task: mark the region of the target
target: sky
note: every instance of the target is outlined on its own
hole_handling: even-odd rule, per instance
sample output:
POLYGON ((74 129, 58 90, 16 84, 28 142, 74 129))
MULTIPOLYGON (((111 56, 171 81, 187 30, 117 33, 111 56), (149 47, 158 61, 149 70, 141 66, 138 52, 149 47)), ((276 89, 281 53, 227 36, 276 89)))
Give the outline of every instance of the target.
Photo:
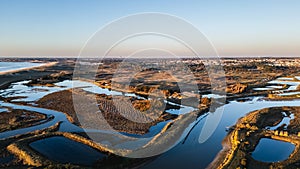
MULTIPOLYGON (((118 18, 138 13, 149 12, 155 12, 168 14, 180 17, 193 25, 206 36, 215 48, 217 52, 220 56, 300 56, 300 0, 253 0, 249 1, 237 0, 213 0, 209 1, 195 0, 0 0, 0 56, 43 56, 47 57, 54 56, 77 56, 84 45, 87 41, 97 30, 118 18)), ((163 43, 158 39, 152 38, 153 43, 163 43)), ((117 53, 122 56, 122 50, 117 53)), ((135 41, 137 45, 140 40, 135 41)), ((131 45, 135 45, 133 40, 131 45)))

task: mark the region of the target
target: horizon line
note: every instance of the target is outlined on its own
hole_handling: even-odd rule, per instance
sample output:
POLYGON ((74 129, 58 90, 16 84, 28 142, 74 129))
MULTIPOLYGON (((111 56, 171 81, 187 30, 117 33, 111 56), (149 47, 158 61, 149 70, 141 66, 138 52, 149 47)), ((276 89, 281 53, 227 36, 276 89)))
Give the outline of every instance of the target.
MULTIPOLYGON (((226 56, 176 56, 143 56, 129 57, 131 58, 143 59, 144 58, 152 59, 177 58, 198 58, 196 57, 203 58, 245 58, 300 58, 300 55, 294 55, 296 56, 290 55, 239 55, 241 56, 235 55, 230 56, 224 55, 226 56)), ((59 59, 68 58, 73 58, 75 59, 81 57, 79 58, 86 59, 90 59, 102 57, 102 56, 79 56, 0 56, 0 58, 8 58, 6 59, 13 58, 45 58, 54 59, 61 58, 59 59)), ((103 58, 109 58, 118 59, 129 58, 125 56, 124 56, 106 56, 103 58)))

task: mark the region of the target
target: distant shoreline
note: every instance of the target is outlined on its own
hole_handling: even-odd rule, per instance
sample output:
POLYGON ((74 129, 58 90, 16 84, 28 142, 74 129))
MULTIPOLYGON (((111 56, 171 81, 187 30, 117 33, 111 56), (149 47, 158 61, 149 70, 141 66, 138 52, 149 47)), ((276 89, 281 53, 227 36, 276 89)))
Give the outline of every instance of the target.
POLYGON ((36 66, 21 68, 17 69, 4 71, 0 72, 0 75, 6 75, 4 74, 14 73, 22 71, 24 71, 36 68, 44 67, 48 67, 56 65, 58 62, 47 62, 49 63, 44 63, 36 66))

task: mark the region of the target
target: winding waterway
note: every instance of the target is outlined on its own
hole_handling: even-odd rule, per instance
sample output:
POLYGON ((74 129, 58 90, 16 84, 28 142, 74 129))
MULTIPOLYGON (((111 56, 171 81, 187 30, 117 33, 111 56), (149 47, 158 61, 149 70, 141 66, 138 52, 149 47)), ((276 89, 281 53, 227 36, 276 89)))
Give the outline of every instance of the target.
MULTIPOLYGON (((86 91, 98 94, 114 95, 118 95, 131 96, 141 98, 132 93, 127 93, 109 90, 108 89, 99 87, 94 84, 87 82, 75 80, 75 81, 66 80, 58 83, 56 82, 54 87, 42 86, 29 86, 25 85, 30 81, 22 81, 14 83, 6 90, 0 90, 0 96, 5 97, 22 97, 22 98, 15 99, 11 102, 24 102, 33 103, 38 100, 47 95, 55 92, 69 89, 74 88, 81 88, 86 91)), ((30 127, 13 130, 8 131, 0 133, 0 139, 5 139, 17 135, 24 134, 30 132, 47 128, 54 125, 58 122, 62 122, 60 126, 59 131, 68 132, 81 132, 85 131, 98 132, 104 132, 106 131, 93 130, 89 129, 85 130, 73 124, 68 121, 66 115, 61 112, 56 111, 48 109, 31 106, 27 106, 4 102, 0 100, 0 107, 9 107, 13 109, 27 110, 45 114, 49 117, 53 117, 53 119, 44 123, 30 127)), ((165 111, 174 114, 182 114, 187 113, 194 110, 194 108, 187 106, 182 106, 175 103, 167 102, 170 104, 174 104, 180 107, 177 109, 170 109, 165 111)), ((152 126, 147 134, 143 135, 143 137, 148 137, 153 136, 161 130, 167 122, 161 122, 154 126, 152 126)), ((1 111, 6 111, 6 108, 1 108, 1 111)))

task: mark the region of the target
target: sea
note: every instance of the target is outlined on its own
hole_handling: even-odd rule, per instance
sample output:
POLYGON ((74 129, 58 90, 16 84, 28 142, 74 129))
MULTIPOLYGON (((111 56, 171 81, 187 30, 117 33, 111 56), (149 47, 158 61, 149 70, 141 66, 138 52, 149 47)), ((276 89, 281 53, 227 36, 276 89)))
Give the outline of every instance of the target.
POLYGON ((24 62, 0 62, 0 73, 3 73, 8 71, 12 71, 20 69, 25 69, 34 67, 42 65, 44 63, 40 63, 24 62))

